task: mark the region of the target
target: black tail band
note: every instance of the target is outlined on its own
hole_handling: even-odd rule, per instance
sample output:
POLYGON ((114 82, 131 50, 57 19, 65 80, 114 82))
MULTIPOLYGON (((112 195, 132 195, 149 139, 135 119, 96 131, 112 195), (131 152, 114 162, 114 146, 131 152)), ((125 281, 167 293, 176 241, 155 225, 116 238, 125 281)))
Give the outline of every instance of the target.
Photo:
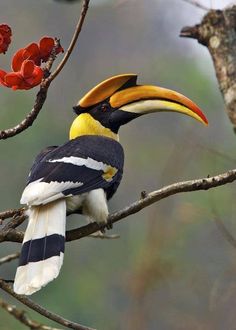
POLYGON ((41 238, 28 241, 23 244, 19 261, 19 266, 22 266, 27 264, 30 262, 36 262, 47 259, 54 256, 59 256, 61 252, 64 253, 65 245, 65 237, 61 235, 57 234, 53 234, 53 235, 46 236, 41 238))

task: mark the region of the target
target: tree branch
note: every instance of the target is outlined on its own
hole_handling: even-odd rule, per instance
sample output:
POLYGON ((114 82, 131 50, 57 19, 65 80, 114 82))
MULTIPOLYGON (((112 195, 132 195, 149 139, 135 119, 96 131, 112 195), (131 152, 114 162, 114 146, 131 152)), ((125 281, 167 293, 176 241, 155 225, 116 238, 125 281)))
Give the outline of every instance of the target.
MULTIPOLYGON (((40 85, 40 89, 36 97, 35 103, 33 108, 25 118, 20 123, 13 127, 5 130, 0 131, 0 139, 6 139, 14 136, 20 133, 28 128, 33 124, 42 108, 46 100, 47 96, 47 92, 51 82, 52 82, 62 69, 66 63, 72 51, 80 33, 88 8, 89 0, 84 0, 82 7, 81 15, 70 44, 61 63, 58 66, 54 73, 51 74, 48 78, 44 79, 40 85)), ((53 50, 49 59, 46 64, 47 71, 49 71, 56 57, 53 50)), ((59 40, 56 40, 54 48, 58 46, 59 40)))
POLYGON ((0 219, 2 220, 6 220, 4 219, 10 218, 17 215, 21 215, 23 213, 24 209, 25 208, 22 208, 18 209, 11 209, 6 211, 0 212, 0 219))
MULTIPOLYGON (((229 171, 215 176, 180 182, 165 186, 158 190, 152 192, 148 194, 142 194, 141 199, 135 202, 123 209, 119 211, 113 213, 109 215, 108 220, 110 223, 114 223, 123 219, 132 214, 136 213, 150 205, 168 197, 179 193, 211 189, 217 187, 230 183, 236 180, 236 169, 234 169, 229 171)), ((96 223, 92 223, 66 232, 66 241, 71 241, 80 239, 98 231, 105 228, 104 224, 103 226, 99 225, 96 223)), ((22 242, 23 240, 24 233, 11 228, 9 229, 0 231, 0 242, 5 241, 22 242)))
MULTIPOLYGON (((217 187, 230 183, 236 180, 236 169, 211 177, 203 178, 199 179, 180 182, 169 185, 148 194, 144 197, 121 210, 109 215, 108 222, 114 223, 123 219, 132 214, 136 213, 150 205, 168 197, 179 193, 211 189, 217 187)), ((75 240, 87 236, 96 231, 104 228, 95 223, 93 223, 73 230, 67 231, 66 236, 66 240, 69 241, 75 240)))
POLYGON ((17 309, 14 305, 11 305, 7 303, 2 299, 0 299, 0 307, 7 311, 9 314, 13 316, 19 321, 28 327, 32 330, 34 329, 41 330, 61 330, 57 328, 53 328, 39 323, 28 318, 25 311, 17 309))
POLYGON ((228 116, 233 125, 235 132, 236 130, 236 32, 236 4, 230 8, 226 8, 225 10, 210 10, 203 18, 201 23, 191 27, 184 27, 181 31, 179 36, 197 39, 199 43, 207 47, 211 55, 214 65, 220 89, 225 103, 228 116))
POLYGON ((2 231, 7 231, 11 229, 15 229, 16 228, 24 222, 26 218, 26 215, 22 214, 23 215, 15 216, 13 217, 12 220, 7 223, 2 229, 2 231))
POLYGON ((55 321, 55 322, 64 326, 71 329, 80 330, 96 330, 65 319, 58 315, 51 312, 39 305, 34 302, 30 299, 25 296, 16 294, 13 290, 10 285, 6 283, 3 279, 0 279, 0 288, 27 306, 49 319, 55 321))

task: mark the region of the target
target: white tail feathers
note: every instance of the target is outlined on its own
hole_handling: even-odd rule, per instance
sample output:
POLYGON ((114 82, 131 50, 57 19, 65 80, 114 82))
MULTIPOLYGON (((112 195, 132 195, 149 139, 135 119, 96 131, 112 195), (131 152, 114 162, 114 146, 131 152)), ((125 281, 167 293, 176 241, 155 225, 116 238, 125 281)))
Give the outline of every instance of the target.
POLYGON ((65 238, 66 203, 65 199, 61 199, 45 205, 39 206, 32 206, 29 210, 29 221, 24 238, 19 265, 16 274, 14 284, 14 291, 19 294, 29 295, 39 290, 44 286, 57 277, 63 262, 65 238))

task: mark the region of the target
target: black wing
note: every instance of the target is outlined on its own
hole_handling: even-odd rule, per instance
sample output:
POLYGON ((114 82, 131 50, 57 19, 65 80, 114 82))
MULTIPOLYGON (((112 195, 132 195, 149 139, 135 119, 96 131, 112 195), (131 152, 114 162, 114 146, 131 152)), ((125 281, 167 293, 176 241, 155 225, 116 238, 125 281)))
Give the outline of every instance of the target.
POLYGON ((37 156, 28 179, 28 183, 22 197, 22 203, 27 203, 33 205, 43 204, 64 196, 78 195, 95 189, 102 188, 108 193, 108 199, 112 196, 117 188, 122 177, 124 159, 123 148, 119 143, 112 139, 100 136, 87 135, 70 141, 59 147, 50 147, 43 151, 37 156))

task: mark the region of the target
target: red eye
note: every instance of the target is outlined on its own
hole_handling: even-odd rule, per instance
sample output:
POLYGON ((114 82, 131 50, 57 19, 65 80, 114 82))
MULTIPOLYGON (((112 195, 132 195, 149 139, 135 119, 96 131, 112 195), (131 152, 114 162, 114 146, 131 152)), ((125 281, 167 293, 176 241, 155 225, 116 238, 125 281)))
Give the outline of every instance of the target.
POLYGON ((105 112, 109 109, 108 108, 107 104, 103 104, 101 107, 101 109, 104 113, 105 112))

